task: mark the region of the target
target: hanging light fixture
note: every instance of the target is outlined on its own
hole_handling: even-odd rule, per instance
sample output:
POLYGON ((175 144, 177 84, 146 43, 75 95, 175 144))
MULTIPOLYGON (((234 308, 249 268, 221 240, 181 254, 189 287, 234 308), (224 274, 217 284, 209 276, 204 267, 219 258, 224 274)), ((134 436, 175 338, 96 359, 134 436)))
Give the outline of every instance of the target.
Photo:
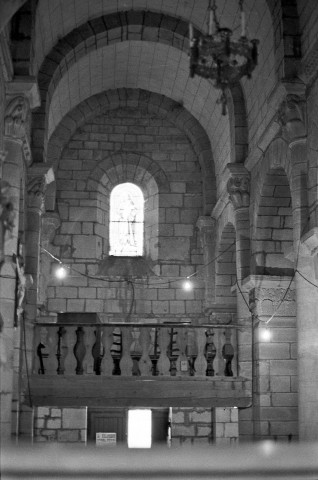
POLYGON ((243 0, 239 0, 241 23, 241 32, 240 37, 236 40, 232 39, 233 31, 228 28, 221 28, 216 13, 216 0, 209 0, 208 15, 208 34, 195 36, 192 24, 189 25, 190 55, 190 77, 197 75, 212 80, 215 88, 222 90, 220 100, 222 107, 222 114, 225 115, 227 102, 226 97, 225 90, 243 77, 250 78, 253 71, 257 64, 258 53, 257 46, 259 42, 257 39, 249 40, 246 35, 246 24, 245 13, 243 10, 243 0))

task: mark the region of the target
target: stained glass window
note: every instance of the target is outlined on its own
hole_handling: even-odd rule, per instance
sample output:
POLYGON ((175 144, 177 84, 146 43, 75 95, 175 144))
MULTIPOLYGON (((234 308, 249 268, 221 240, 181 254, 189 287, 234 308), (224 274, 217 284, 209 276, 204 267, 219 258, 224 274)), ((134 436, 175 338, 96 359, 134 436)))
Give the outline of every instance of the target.
POLYGON ((119 256, 143 256, 143 251, 144 214, 144 198, 141 189, 132 183, 124 183, 118 185, 112 190, 110 198, 110 255, 119 256))

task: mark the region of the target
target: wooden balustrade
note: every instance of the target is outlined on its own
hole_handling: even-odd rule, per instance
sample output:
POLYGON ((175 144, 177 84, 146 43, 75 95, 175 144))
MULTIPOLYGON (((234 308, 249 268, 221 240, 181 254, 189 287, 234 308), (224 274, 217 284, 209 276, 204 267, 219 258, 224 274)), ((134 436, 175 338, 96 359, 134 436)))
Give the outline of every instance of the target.
POLYGON ((41 375, 90 375, 136 377, 158 376, 203 377, 223 376, 228 377, 237 376, 237 368, 236 327, 227 325, 195 326, 180 324, 158 325, 142 324, 60 324, 36 324, 35 329, 35 349, 33 373, 41 375))

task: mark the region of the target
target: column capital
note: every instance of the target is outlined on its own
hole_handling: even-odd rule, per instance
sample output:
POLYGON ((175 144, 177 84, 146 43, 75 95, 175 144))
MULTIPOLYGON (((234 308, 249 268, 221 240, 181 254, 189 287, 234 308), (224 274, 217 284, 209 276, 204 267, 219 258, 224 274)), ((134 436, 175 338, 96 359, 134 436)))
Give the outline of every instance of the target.
POLYGON ((309 231, 301 237, 300 242, 299 254, 302 256, 307 256, 312 257, 317 255, 318 253, 318 227, 314 227, 309 231))
POLYGON ((40 214, 43 214, 45 210, 44 202, 47 185, 54 181, 54 173, 52 168, 47 166, 42 165, 38 165, 28 171, 27 195, 28 193, 28 204, 29 208, 38 209, 40 214))
POLYGON ((9 102, 16 97, 20 97, 21 96, 28 100, 29 105, 31 110, 35 108, 39 107, 41 102, 39 89, 36 78, 31 76, 21 76, 19 77, 15 77, 14 80, 6 83, 6 94, 8 102, 9 102))
POLYGON ((227 190, 234 209, 236 210, 243 207, 249 207, 250 199, 250 174, 248 170, 241 164, 227 164, 227 168, 229 176, 227 183, 227 190))
POLYGON ((10 98, 7 104, 5 112, 4 125, 4 135, 10 138, 19 140, 22 142, 24 138, 28 136, 28 132, 30 121, 30 107, 29 100, 22 95, 18 95, 10 98))

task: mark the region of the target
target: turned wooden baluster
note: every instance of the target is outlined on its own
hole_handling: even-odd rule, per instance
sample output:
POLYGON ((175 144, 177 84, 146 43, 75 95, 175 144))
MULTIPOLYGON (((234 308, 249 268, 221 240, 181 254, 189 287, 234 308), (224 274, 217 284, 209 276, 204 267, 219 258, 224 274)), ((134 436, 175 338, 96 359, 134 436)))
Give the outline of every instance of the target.
POLYGON ((206 352, 207 368, 206 375, 209 376, 214 376, 215 372, 213 367, 213 363, 216 355, 216 348, 214 342, 214 332, 212 329, 208 329, 206 333, 207 340, 206 343, 206 352))
POLYGON ((188 329, 187 341, 186 350, 186 355, 188 360, 189 366, 189 375, 191 376, 195 376, 195 370, 194 363, 198 353, 197 348, 196 340, 196 336, 195 332, 193 328, 189 328, 191 329, 188 329))
POLYGON ((178 337, 178 334, 177 329, 171 327, 170 332, 170 341, 168 349, 169 350, 168 354, 170 359, 170 375, 172 376, 176 376, 177 370, 177 360, 180 354, 177 337, 178 337))
POLYGON ((168 376, 170 373, 170 361, 167 355, 170 340, 168 328, 164 327, 160 327, 159 332, 159 345, 160 355, 157 364, 158 374, 168 376))
POLYGON ((145 327, 141 329, 141 338, 142 354, 141 358, 139 362, 139 367, 141 376, 147 376, 151 375, 152 365, 152 364, 151 360, 149 356, 150 342, 150 329, 147 327, 145 327))
POLYGON ((57 371, 57 360, 56 356, 58 347, 58 327, 51 327, 47 328, 47 332, 48 330, 47 339, 47 345, 46 345, 48 353, 47 358, 45 361, 45 373, 48 375, 56 375, 57 371))
POLYGON ((64 374, 65 370, 65 360, 68 352, 68 348, 66 340, 66 330, 62 325, 58 330, 58 339, 57 354, 56 354, 58 365, 57 370, 57 374, 60 375, 64 374))
POLYGON ((131 333, 132 330, 131 327, 125 327, 121 329, 122 333, 122 356, 120 361, 120 365, 121 375, 124 376, 131 376, 132 374, 133 361, 130 354, 130 350, 132 338, 131 333))
POLYGON ((35 374, 42 374, 39 353, 38 348, 41 342, 41 329, 43 328, 37 325, 35 327, 34 338, 34 342, 35 350, 34 348, 33 366, 32 373, 35 374))
POLYGON ((95 342, 92 348, 93 366, 93 370, 97 376, 101 374, 101 364, 104 353, 104 348, 102 342, 102 327, 97 325, 94 333, 95 335, 95 342))
POLYGON ((231 331, 230 329, 226 329, 224 333, 225 337, 225 344, 223 345, 222 352, 222 356, 225 362, 225 366, 224 373, 225 376, 233 376, 232 366, 232 362, 234 355, 234 349, 232 345, 231 344, 231 331))
POLYGON ((76 374, 81 376, 84 372, 84 368, 83 361, 86 353, 86 349, 84 339, 85 333, 83 327, 79 326, 76 331, 76 335, 77 339, 76 343, 74 347, 74 353, 77 363, 76 370, 76 374))
POLYGON ((188 360, 186 354, 187 339, 188 333, 188 329, 186 328, 178 328, 177 342, 179 350, 179 356, 176 363, 177 373, 177 375, 188 376, 189 374, 189 367, 188 360))
POLYGON ((96 341, 95 328, 92 326, 85 326, 84 332, 85 330, 84 340, 86 352, 83 360, 83 364, 84 374, 93 374, 94 372, 94 365, 93 348, 96 341))
POLYGON ((74 349, 77 339, 76 331, 77 327, 73 326, 65 326, 66 329, 65 342, 67 346, 67 354, 64 363, 65 371, 65 375, 73 375, 76 370, 77 362, 74 353, 74 349))
POLYGON ((140 333, 141 333, 139 327, 133 327, 132 331, 132 335, 133 339, 130 349, 130 353, 133 360, 133 366, 132 375, 135 376, 139 376, 140 374, 139 362, 141 358, 142 354, 142 348, 139 341, 140 333))
POLYGON ((158 375, 158 371, 157 364, 160 353, 160 351, 158 343, 158 328, 151 328, 150 331, 150 335, 149 356, 152 364, 151 371, 152 376, 156 376, 158 375))
POLYGON ((112 375, 114 366, 113 362, 113 358, 111 354, 111 348, 113 341, 112 327, 102 327, 102 341, 104 353, 101 364, 101 374, 106 376, 107 375, 112 375))
POLYGON ((196 376, 204 376, 206 375, 207 363, 205 355, 206 343, 206 337, 205 330, 202 328, 196 330, 196 336, 198 352, 197 356, 194 363, 195 373, 196 376))

